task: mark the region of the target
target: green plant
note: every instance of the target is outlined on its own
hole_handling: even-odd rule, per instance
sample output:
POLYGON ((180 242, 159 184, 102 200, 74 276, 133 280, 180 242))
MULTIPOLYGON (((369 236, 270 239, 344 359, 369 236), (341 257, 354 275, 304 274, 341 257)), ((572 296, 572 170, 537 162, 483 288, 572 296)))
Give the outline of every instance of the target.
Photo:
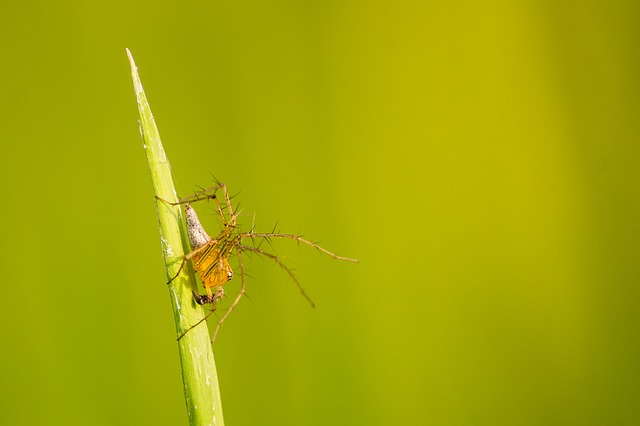
MULTIPOLYGON (((172 177, 170 165, 165 152, 148 102, 141 83, 133 57, 127 48, 127 53, 131 68, 133 83, 139 112, 141 132, 151 177, 160 231, 160 237, 167 278, 175 276, 181 264, 180 260, 190 251, 181 206, 158 201, 157 197, 173 202, 178 201, 172 177)), ((224 425, 216 368, 207 327, 196 327, 177 342, 179 351, 185 397, 190 425, 224 425)), ((180 336, 186 330, 205 316, 202 307, 194 303, 192 291, 197 289, 197 284, 191 267, 188 274, 181 274, 168 287, 171 299, 176 327, 176 335, 180 336)))

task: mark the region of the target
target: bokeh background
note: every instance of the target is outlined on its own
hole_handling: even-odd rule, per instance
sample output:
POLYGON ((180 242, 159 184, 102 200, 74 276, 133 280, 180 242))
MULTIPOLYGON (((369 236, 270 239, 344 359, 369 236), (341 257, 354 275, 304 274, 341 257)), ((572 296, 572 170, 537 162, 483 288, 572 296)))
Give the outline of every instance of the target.
MULTIPOLYGON (((277 266, 256 258, 249 266, 249 295, 224 326, 214 347, 227 425, 640 425, 640 255, 640 119, 640 4, 636 1, 483 2, 359 1, 21 2, 10 0, 0 4, 0 146, 2 333, 0 423, 8 425, 187 424, 172 314, 165 280, 150 182, 140 136, 125 46, 133 52, 182 195, 212 183, 211 173, 228 185, 244 209, 243 223, 249 226, 255 213, 258 229, 302 233, 340 254, 360 258, 358 265, 339 262, 285 240, 273 248, 295 270, 318 306, 312 310, 277 266)), ((213 213, 202 205, 199 215, 210 229, 217 227, 213 213)), ((239 282, 229 282, 226 292, 236 294, 239 282)))

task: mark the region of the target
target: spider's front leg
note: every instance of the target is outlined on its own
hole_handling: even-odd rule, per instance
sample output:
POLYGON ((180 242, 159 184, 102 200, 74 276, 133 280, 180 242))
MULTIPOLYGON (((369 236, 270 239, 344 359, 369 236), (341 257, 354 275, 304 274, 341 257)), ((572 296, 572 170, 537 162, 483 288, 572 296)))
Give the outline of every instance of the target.
POLYGON ((171 277, 167 284, 168 285, 176 279, 184 268, 185 264, 194 257, 194 256, 203 251, 208 247, 206 246, 202 246, 186 254, 183 258, 179 268, 173 277, 171 277))
POLYGON ((219 184, 209 188, 203 189, 187 197, 181 198, 176 202, 172 202, 160 197, 156 195, 155 198, 169 205, 173 206, 191 203, 204 200, 211 199, 217 199, 216 193, 219 189, 224 188, 226 189, 224 183, 219 183, 219 184))

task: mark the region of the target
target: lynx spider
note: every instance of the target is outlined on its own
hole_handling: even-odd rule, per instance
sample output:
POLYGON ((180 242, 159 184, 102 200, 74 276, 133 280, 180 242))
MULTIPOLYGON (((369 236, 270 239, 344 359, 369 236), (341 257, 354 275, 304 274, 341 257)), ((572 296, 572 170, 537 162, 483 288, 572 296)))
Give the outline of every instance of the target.
POLYGON ((211 304, 213 308, 207 315, 179 335, 178 340, 194 328, 207 320, 215 311, 217 303, 224 297, 224 284, 233 278, 233 271, 228 260, 233 254, 237 256, 241 280, 241 289, 223 316, 219 319, 211 339, 213 344, 222 324, 237 305, 246 292, 243 252, 252 253, 272 260, 282 268, 292 279, 305 299, 315 308, 315 304, 307 294, 290 268, 285 265, 277 256, 262 249, 258 246, 243 244, 243 240, 249 239, 253 241, 257 239, 267 240, 274 238, 295 240, 310 246, 336 259, 352 262, 358 262, 357 260, 337 255, 325 249, 319 245, 298 235, 277 233, 275 229, 269 233, 255 233, 252 225, 250 232, 243 232, 236 228, 238 212, 234 211, 226 185, 218 181, 215 186, 197 192, 176 202, 170 202, 161 198, 156 198, 170 205, 184 205, 189 240, 192 250, 183 257, 177 272, 166 284, 171 284, 179 275, 190 260, 204 285, 206 292, 205 296, 193 291, 194 300, 200 305, 211 304), (218 215, 224 228, 212 239, 203 228, 191 204, 202 200, 213 200, 218 215), (223 204, 219 202, 218 191, 222 192, 223 204))

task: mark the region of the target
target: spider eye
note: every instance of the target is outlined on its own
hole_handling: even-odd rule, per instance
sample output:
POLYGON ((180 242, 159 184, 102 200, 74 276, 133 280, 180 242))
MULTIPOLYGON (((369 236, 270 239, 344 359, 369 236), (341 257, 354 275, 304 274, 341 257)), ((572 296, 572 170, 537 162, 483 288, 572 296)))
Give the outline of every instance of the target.
POLYGON ((233 276, 233 272, 232 271, 228 271, 228 280, 231 280, 233 276))

